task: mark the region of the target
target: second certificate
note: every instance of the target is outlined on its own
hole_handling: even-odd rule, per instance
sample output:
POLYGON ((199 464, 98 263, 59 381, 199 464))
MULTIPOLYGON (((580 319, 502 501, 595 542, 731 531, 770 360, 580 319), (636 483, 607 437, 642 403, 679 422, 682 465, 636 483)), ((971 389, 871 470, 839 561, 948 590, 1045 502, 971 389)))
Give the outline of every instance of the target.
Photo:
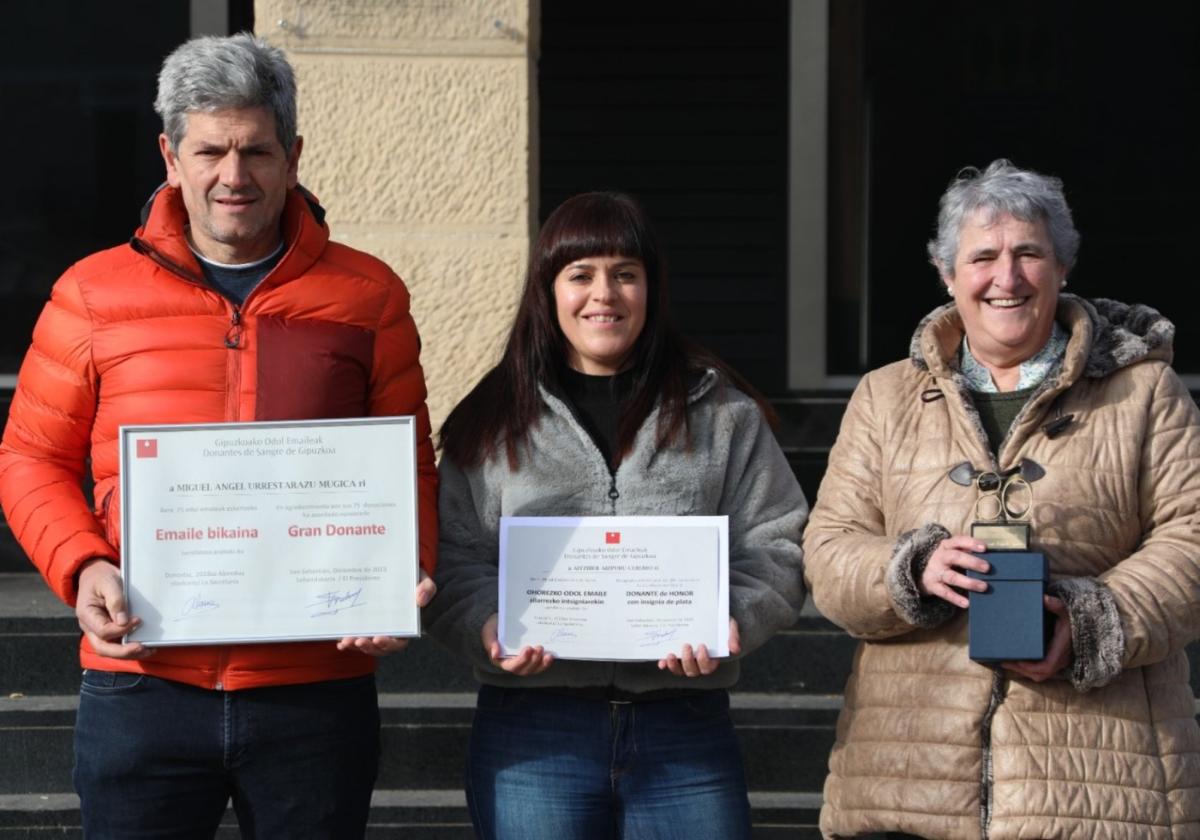
POLYGON ((517 654, 524 645, 540 645, 560 659, 627 660, 656 660, 683 647, 705 645, 712 656, 729 655, 728 520, 723 516, 699 517, 502 517, 500 532, 499 640, 505 655, 517 654))

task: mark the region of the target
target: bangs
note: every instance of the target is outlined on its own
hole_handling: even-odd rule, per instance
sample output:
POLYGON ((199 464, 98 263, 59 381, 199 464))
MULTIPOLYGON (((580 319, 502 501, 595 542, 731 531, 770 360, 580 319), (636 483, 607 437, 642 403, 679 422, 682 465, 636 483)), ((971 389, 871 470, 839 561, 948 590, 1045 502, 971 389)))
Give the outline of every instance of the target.
POLYGON ((645 262, 643 241, 636 232, 612 220, 609 224, 600 229, 594 226, 586 226, 582 229, 566 232, 558 240, 548 255, 549 261, 557 270, 577 260, 589 257, 624 257, 637 258, 645 262))
POLYGON ((563 204, 553 213, 541 231, 537 251, 551 277, 567 265, 579 259, 602 256, 618 256, 641 259, 649 275, 657 275, 658 257, 654 239, 643 211, 629 197, 603 193, 589 193, 574 197, 563 204))

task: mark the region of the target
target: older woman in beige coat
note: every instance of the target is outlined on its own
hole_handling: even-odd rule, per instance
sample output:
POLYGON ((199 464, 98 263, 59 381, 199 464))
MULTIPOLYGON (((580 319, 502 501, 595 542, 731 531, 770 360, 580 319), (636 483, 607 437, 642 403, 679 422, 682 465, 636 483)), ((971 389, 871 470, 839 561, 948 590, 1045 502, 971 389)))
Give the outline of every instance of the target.
POLYGON ((964 170, 944 194, 931 256, 953 301, 929 314, 915 332, 908 359, 866 374, 851 399, 804 541, 807 579, 820 612, 860 639, 830 761, 820 828, 828 838, 889 833, 927 838, 1120 838, 1130 840, 1200 838, 1200 736, 1184 647, 1200 635, 1200 417, 1188 391, 1170 367, 1174 326, 1150 308, 1062 294, 1079 242, 1059 181, 996 160, 986 171, 964 170), (1045 660, 989 666, 968 658, 966 594, 986 587, 965 572, 987 569, 982 544, 970 535, 980 491, 968 478, 988 471, 1003 475, 1024 472, 1032 490, 1032 548, 1048 558, 1052 582, 1044 605, 1057 617, 1045 660))

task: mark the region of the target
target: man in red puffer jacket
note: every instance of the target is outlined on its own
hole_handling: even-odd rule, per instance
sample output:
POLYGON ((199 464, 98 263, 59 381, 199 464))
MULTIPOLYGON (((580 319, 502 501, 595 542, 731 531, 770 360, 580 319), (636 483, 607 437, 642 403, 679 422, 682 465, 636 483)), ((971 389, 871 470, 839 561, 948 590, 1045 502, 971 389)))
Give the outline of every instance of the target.
MULTIPOLYGON (((165 124, 160 144, 168 175, 130 243, 83 258, 59 279, 37 325, 19 379, 0 451, 0 502, 14 533, 54 591, 76 610, 83 633, 80 658, 85 669, 75 736, 75 779, 88 837, 212 835, 231 797, 247 836, 361 837, 365 827, 380 749, 373 658, 402 648, 403 640, 380 637, 324 642, 150 648, 121 640, 138 622, 127 610, 119 568, 118 426, 414 415, 417 423, 421 566, 432 573, 436 549, 436 477, 417 336, 404 283, 380 260, 330 241, 320 206, 296 184, 300 153, 293 72, 282 52, 246 34, 188 41, 164 61, 155 105, 165 124), (95 511, 86 502, 80 484, 89 458, 95 483, 95 511)), ((422 605, 433 596, 433 583, 424 576, 415 596, 422 605)))

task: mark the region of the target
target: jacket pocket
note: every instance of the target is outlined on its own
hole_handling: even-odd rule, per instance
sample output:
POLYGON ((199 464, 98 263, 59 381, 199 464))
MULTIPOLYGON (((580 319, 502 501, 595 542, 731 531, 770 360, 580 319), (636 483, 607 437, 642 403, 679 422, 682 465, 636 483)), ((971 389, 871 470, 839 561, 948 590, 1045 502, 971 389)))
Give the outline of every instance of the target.
POLYGON ((81 691, 96 696, 111 696, 115 694, 125 694, 132 693, 141 689, 146 681, 146 675, 140 673, 108 671, 88 668, 84 670, 81 681, 81 691))
POLYGON ((99 506, 98 517, 103 527, 106 541, 115 548, 119 549, 121 537, 120 516, 120 503, 118 491, 115 481, 103 495, 99 506))
POLYGON ((271 314, 257 317, 257 376, 255 414, 256 420, 283 420, 356 417, 367 415, 374 348, 374 332, 365 328, 321 320, 285 319, 271 314))

